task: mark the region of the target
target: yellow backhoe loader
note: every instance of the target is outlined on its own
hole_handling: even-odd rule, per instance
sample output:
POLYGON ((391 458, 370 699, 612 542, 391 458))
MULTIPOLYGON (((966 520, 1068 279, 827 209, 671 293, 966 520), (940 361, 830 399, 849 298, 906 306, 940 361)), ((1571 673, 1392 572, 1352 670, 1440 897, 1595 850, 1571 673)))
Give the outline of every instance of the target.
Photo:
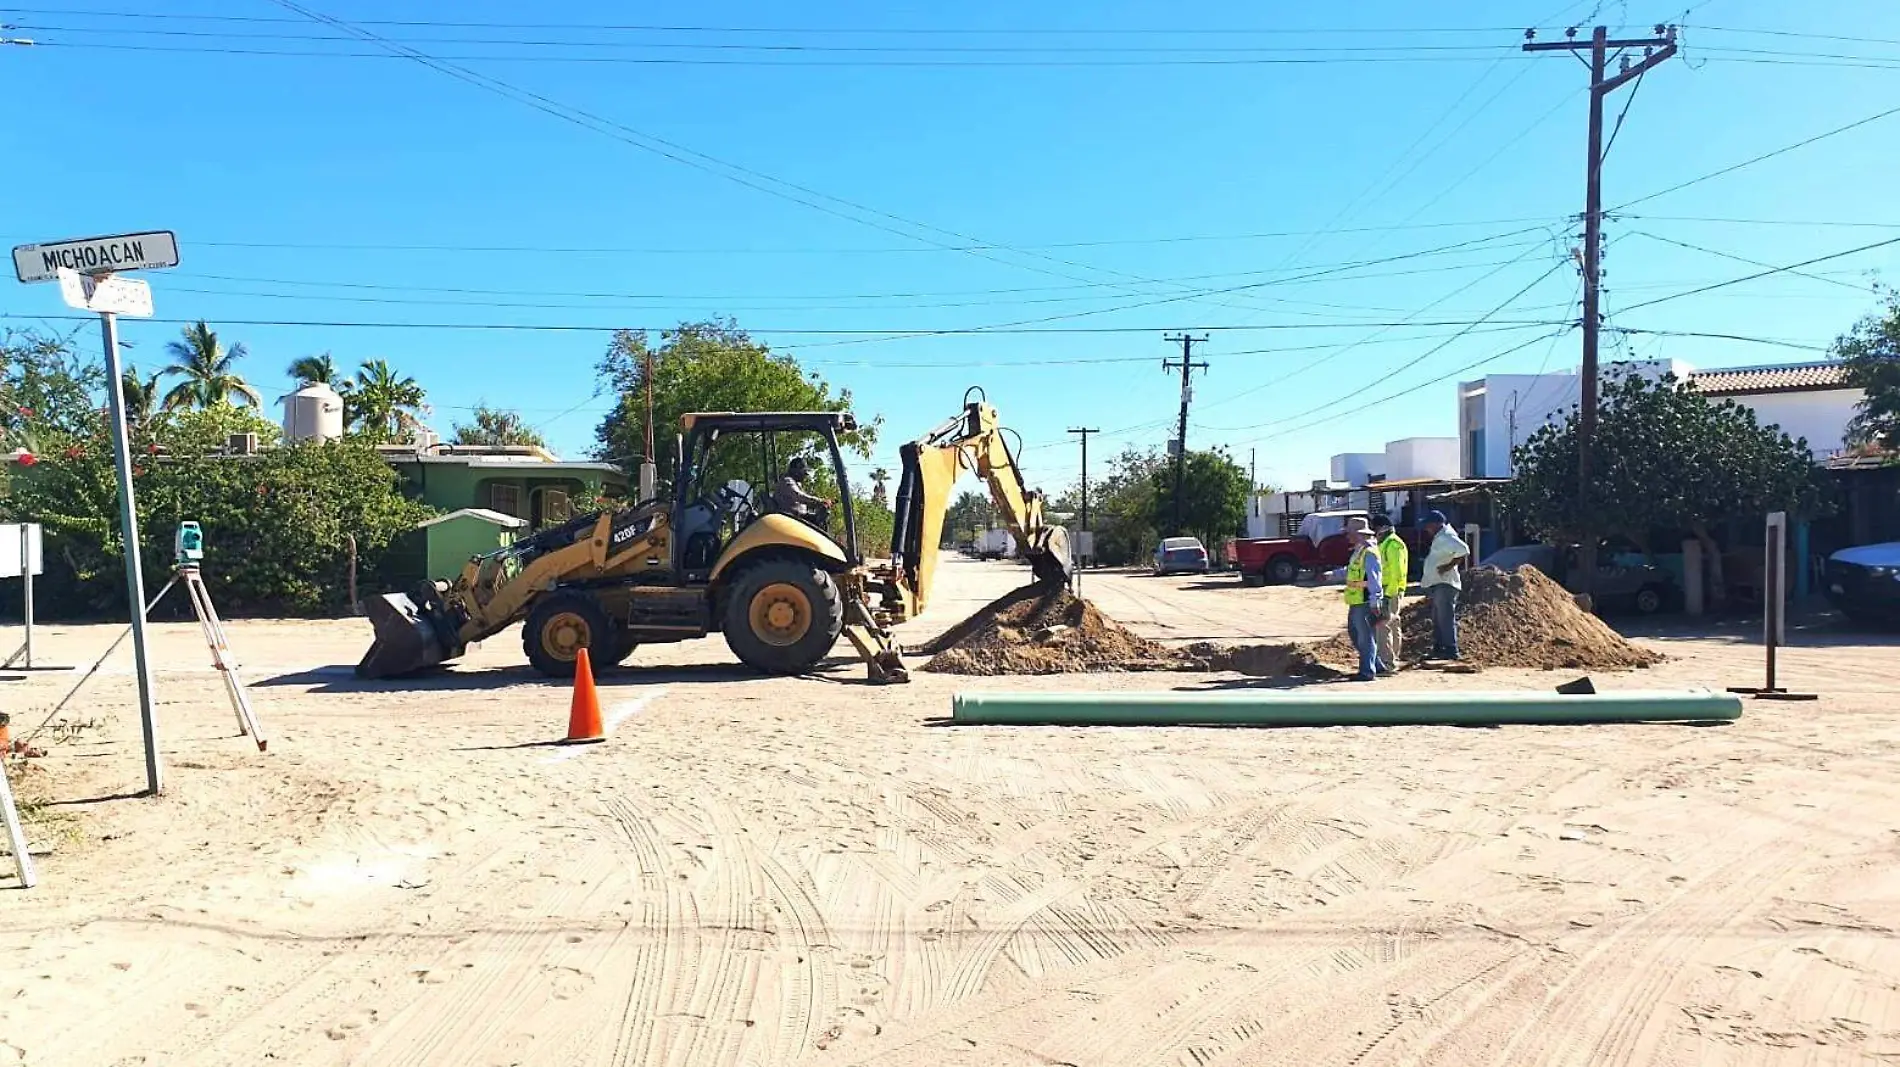
POLYGON ((1066 531, 1044 522, 1042 495, 1026 487, 993 408, 973 389, 960 413, 902 449, 891 560, 864 561, 856 550, 855 517, 837 435, 856 429, 851 415, 838 413, 698 413, 685 415, 671 497, 583 516, 470 560, 458 577, 368 599, 362 605, 375 629, 375 641, 356 669, 361 678, 388 678, 425 670, 462 655, 468 646, 521 621, 524 651, 535 668, 549 677, 572 676, 580 648, 599 666, 619 664, 640 644, 692 640, 720 630, 738 659, 769 674, 806 673, 830 651, 841 633, 852 642, 875 681, 906 682, 909 676, 889 627, 916 616, 928 602, 949 494, 960 469, 972 469, 983 481, 1041 584, 1065 582, 1069 560, 1066 531), (840 499, 842 540, 833 537, 827 507, 797 515, 773 503, 782 444, 788 459, 815 452, 828 462, 840 499), (756 487, 742 478, 719 479, 741 471, 760 475, 756 487))

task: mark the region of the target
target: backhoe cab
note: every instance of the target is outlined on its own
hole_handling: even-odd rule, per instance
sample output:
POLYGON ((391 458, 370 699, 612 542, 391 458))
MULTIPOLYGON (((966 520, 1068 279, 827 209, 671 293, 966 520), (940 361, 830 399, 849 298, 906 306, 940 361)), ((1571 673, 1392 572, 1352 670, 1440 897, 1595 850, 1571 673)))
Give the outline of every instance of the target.
POLYGON ((1024 488, 1013 456, 1003 442, 993 407, 966 399, 964 412, 903 449, 892 560, 868 564, 856 551, 856 522, 838 436, 857 427, 845 413, 699 413, 685 415, 671 497, 583 516, 471 560, 454 581, 423 583, 410 594, 384 594, 364 602, 376 639, 356 669, 361 678, 387 678, 421 671, 460 656, 468 646, 521 621, 524 652, 538 671, 552 677, 572 676, 580 648, 599 666, 621 663, 642 643, 682 641, 722 631, 733 652, 746 664, 773 674, 803 674, 818 663, 844 634, 864 660, 873 681, 908 681, 908 674, 888 627, 917 615, 927 601, 950 488, 960 467, 970 467, 988 481, 993 498, 1030 557, 1039 582, 1066 579, 1067 547, 1062 529, 1043 525, 1040 495, 1024 488), (828 466, 839 513, 794 514, 774 506, 772 489, 793 457, 828 466))

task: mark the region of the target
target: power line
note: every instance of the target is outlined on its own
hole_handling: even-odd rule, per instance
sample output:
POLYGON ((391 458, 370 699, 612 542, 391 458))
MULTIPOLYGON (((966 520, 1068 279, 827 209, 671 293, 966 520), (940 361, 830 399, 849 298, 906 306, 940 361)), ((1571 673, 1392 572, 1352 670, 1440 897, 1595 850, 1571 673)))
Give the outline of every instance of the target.
MULTIPOLYGON (((887 27, 841 26, 817 27, 681 24, 576 23, 361 19, 361 25, 404 27, 526 29, 556 29, 682 33, 735 33, 831 35, 893 35, 1024 36, 1051 35, 1100 36, 1214 35, 1226 37, 1248 35, 1297 36, 1350 35, 1369 33, 1402 34, 1436 34, 1517 32, 1522 26, 1410 27, 1375 29, 1363 27, 1321 28, 1253 27, 1179 27, 1122 28, 1091 26, 1063 27, 887 27)), ((277 16, 252 16, 106 10, 56 9, 6 7, 6 11, 18 14, 180 21, 269 24, 300 24, 303 20, 277 16)))
MULTIPOLYGON (((1645 231, 1634 231, 1635 235, 1678 247, 1757 267, 1772 268, 1768 263, 1670 238, 1645 231)), ((1864 293, 1877 287, 1870 285, 1859 285, 1823 275, 1785 268, 1777 268, 1793 275, 1864 293)))
POLYGON ((1894 107, 1748 159, 1625 202, 1608 210, 1613 213, 1734 172, 1739 170, 1900 113, 1900 107, 1894 107))
MULTIPOLYGON (((219 319, 221 325, 322 328, 434 329, 475 331, 609 333, 624 330, 668 331, 676 326, 620 326, 556 323, 385 322, 338 320, 219 319)), ((1147 326, 1135 327, 1018 327, 986 326, 905 331, 880 329, 748 328, 751 333, 814 336, 892 335, 896 337, 931 336, 1086 334, 1160 333, 1166 327, 1147 326)), ((1201 326, 1200 330, 1218 332, 1285 331, 1327 329, 1360 329, 1384 323, 1287 323, 1201 326)), ((91 322, 91 317, 70 315, 33 315, 3 313, 0 319, 91 322)), ((1488 320, 1472 323, 1457 321, 1398 323, 1416 327, 1444 327, 1480 324, 1488 320)), ((138 321, 158 324, 185 325, 196 323, 198 318, 146 318, 138 321)), ((1555 325, 1559 323, 1539 320, 1511 323, 1522 326, 1555 325)))
POLYGON ((1365 403, 1325 417, 1266 436, 1244 439, 1242 443, 1255 442, 1291 435, 1362 412, 1395 400, 1411 396, 1424 387, 1436 384, 1499 360, 1547 339, 1560 336, 1575 326, 1566 325, 1564 329, 1530 339, 1429 380, 1415 384, 1365 403))
MULTIPOLYGON (((1470 328, 1485 324, 1488 316, 1472 322, 1467 329, 1459 331, 1403 365, 1376 376, 1376 380, 1386 380, 1411 369, 1430 358, 1470 332, 1470 328)), ((1568 261, 1560 261, 1496 306, 1492 314, 1494 315, 1565 266, 1568 261)), ((1304 416, 1290 417, 1227 429, 1255 429, 1281 424, 1304 416)), ((1343 403, 1356 394, 1348 392, 1344 396, 1310 410, 1304 414, 1311 414, 1343 403)), ((1576 324, 1572 321, 1549 323, 1567 330, 1576 324)), ((1544 338, 1540 337, 1508 350, 1500 355, 1507 354, 1544 338)))
MULTIPOLYGON (((1275 377, 1257 386, 1235 393, 1207 406, 1217 406, 1259 393, 1331 362, 1363 345, 1373 343, 1384 331, 1395 327, 1384 327, 1372 334, 1343 346, 1324 357, 1275 377)), ((1407 317, 1412 320, 1431 310, 1438 305, 1475 287, 1506 268, 1522 260, 1525 256, 1520 256, 1490 273, 1477 278, 1429 303, 1407 317)))
MULTIPOLYGON (((708 41, 624 41, 592 39, 545 40, 489 37, 432 37, 402 36, 389 39, 405 45, 471 44, 537 48, 596 48, 725 51, 780 53, 845 53, 1031 55, 1104 54, 1123 55, 1318 54, 1335 55, 1449 52, 1508 53, 1508 48, 1474 40, 1470 44, 1340 45, 1299 46, 1225 45, 934 45, 755 43, 708 41)), ((177 37, 245 41, 304 41, 350 43, 352 38, 328 34, 290 33, 234 33, 230 31, 138 28, 118 29, 36 23, 27 28, 45 32, 129 36, 177 37)), ((356 25, 370 25, 369 21, 359 20, 356 25)))
POLYGON ((1780 267, 1775 267, 1749 275, 1718 282, 1698 288, 1653 299, 1621 309, 1620 313, 1625 314, 1661 303, 1684 298, 1782 273, 1793 272, 1800 268, 1849 256, 1900 243, 1900 236, 1836 253, 1817 257, 1780 267))
MULTIPOLYGON (((981 243, 967 235, 850 201, 734 164, 656 136, 436 58, 290 0, 273 0, 277 5, 307 19, 351 34, 451 77, 650 152, 743 185, 839 217, 927 244, 942 244, 942 240, 907 232, 879 222, 879 218, 911 228, 939 234, 967 243, 981 243), (814 201, 813 197, 860 213, 856 216, 814 201), (614 129, 628 136, 615 136, 614 129)), ((1163 284, 1144 277, 1094 267, 1038 252, 1007 249, 1016 255, 1101 274, 1121 275, 1145 284, 1163 284)), ((1075 276, 1018 263, 984 252, 971 252, 975 257, 1079 281, 1075 276)), ((1210 294, 1190 294, 1186 299, 1203 300, 1210 294)))
MULTIPOLYGON (((439 54, 431 57, 446 62, 506 62, 604 65, 799 68, 875 67, 882 68, 1057 68, 1186 66, 1195 67, 1312 66, 1342 64, 1419 64, 1487 62, 1496 56, 1495 49, 1487 48, 1469 55, 1427 54, 1371 55, 1066 59, 804 59, 548 54, 439 54)), ((293 58, 374 59, 404 58, 384 52, 311 49, 59 41, 38 41, 41 48, 293 58)))
MULTIPOLYGON (((1257 232, 1233 234, 1203 234, 1000 245, 856 247, 852 246, 771 248, 489 245, 234 241, 192 239, 193 247, 209 247, 298 250, 397 251, 473 253, 593 255, 836 255, 929 254, 948 252, 991 251, 1016 249, 1035 250, 1258 240, 1333 234, 1382 233, 1398 231, 1548 223, 1555 216, 1476 220, 1423 222, 1403 225, 1257 232)), ((4 238, 25 241, 37 239, 32 235, 15 233, 4 238)))

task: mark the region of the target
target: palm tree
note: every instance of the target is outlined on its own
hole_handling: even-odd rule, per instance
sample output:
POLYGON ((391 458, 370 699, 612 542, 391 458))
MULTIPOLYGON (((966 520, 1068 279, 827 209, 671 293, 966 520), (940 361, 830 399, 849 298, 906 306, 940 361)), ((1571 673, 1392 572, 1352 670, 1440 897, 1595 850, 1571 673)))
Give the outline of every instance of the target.
POLYGON ((261 406, 261 395, 234 370, 235 362, 246 355, 245 345, 237 344, 226 349, 204 321, 183 327, 182 338, 168 343, 167 352, 175 362, 161 371, 161 375, 177 374, 185 378, 164 396, 163 407, 168 410, 183 408, 208 408, 231 403, 233 397, 252 406, 261 406))
POLYGON ((335 386, 339 384, 340 372, 333 358, 328 351, 318 355, 301 357, 293 361, 288 368, 288 375, 300 385, 321 384, 335 386))
POLYGON ((384 359, 363 362, 346 396, 346 418, 357 425, 359 432, 379 443, 397 440, 419 425, 425 399, 424 391, 415 378, 397 375, 384 359))
POLYGON ((142 378, 135 367, 127 366, 124 370, 121 382, 121 393, 126 424, 131 428, 148 426, 162 413, 160 409, 160 375, 156 374, 142 378))
POLYGON ((886 485, 890 476, 888 469, 880 467, 874 470, 870 476, 873 486, 872 500, 882 506, 888 506, 888 499, 886 485))

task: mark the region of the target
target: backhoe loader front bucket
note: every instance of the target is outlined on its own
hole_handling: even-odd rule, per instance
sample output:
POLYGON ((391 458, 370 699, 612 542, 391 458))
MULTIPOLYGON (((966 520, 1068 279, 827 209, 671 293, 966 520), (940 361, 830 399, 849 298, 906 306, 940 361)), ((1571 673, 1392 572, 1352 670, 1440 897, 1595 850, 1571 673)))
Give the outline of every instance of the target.
POLYGON ((1057 586, 1067 584, 1070 572, 1070 548, 1066 529, 1059 526, 1045 528, 1039 544, 1035 544, 1025 551, 1036 584, 1046 586, 1057 586))
POLYGON ((440 664, 460 652, 452 646, 446 615, 440 596, 431 588, 423 603, 419 604, 407 594, 391 593, 365 599, 362 606, 374 629, 374 641, 356 668, 356 677, 368 679, 392 678, 415 673, 440 664))

